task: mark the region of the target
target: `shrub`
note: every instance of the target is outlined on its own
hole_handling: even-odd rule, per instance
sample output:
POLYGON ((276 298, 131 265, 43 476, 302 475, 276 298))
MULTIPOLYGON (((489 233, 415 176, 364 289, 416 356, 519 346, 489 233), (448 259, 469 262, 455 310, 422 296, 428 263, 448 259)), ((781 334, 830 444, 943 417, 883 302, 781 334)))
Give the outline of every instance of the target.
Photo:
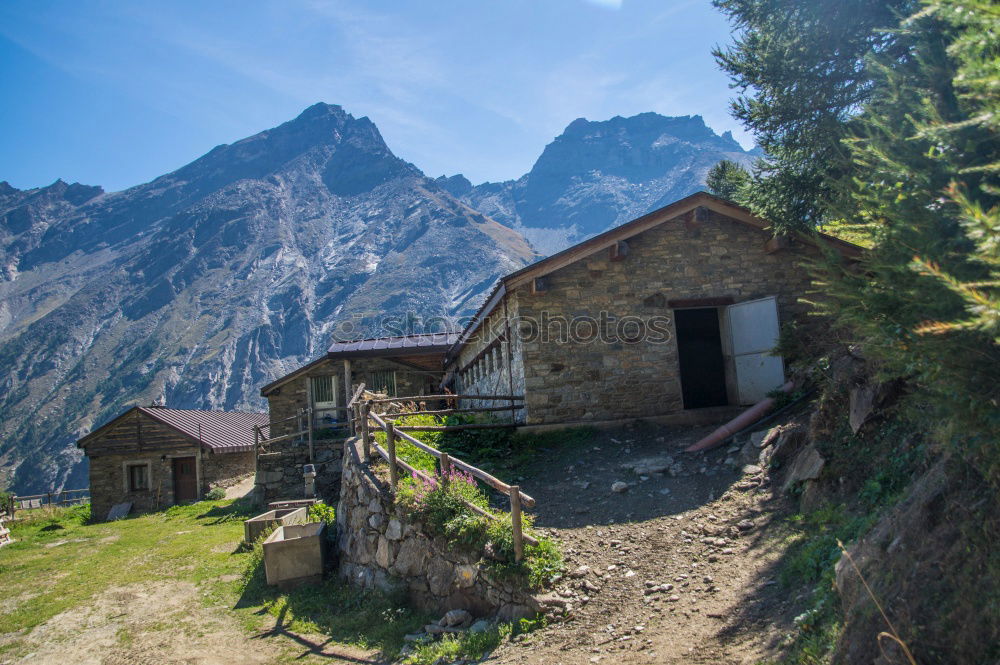
POLYGON ((226 496, 226 492, 224 488, 220 487, 213 487, 207 494, 206 492, 205 498, 208 500, 223 500, 226 496))
POLYGON ((308 519, 312 522, 325 522, 329 525, 334 525, 336 521, 336 512, 334 507, 320 501, 308 507, 308 519))

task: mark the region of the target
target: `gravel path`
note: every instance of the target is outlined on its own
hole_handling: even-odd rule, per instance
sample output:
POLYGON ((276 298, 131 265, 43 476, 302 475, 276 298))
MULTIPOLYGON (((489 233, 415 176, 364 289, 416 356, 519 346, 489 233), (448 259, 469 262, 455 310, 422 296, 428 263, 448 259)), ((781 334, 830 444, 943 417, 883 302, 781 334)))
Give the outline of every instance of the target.
POLYGON ((568 561, 568 573, 551 596, 554 603, 567 605, 569 618, 498 649, 486 662, 539 664, 616 663, 678 663, 753 664, 771 653, 795 611, 774 580, 774 565, 782 550, 778 544, 765 536, 769 521, 785 508, 783 499, 773 498, 765 473, 724 461, 735 452, 724 448, 697 456, 680 452, 712 428, 662 428, 644 424, 605 434, 573 454, 550 452, 524 473, 522 484, 538 501, 536 525, 562 542, 568 561))

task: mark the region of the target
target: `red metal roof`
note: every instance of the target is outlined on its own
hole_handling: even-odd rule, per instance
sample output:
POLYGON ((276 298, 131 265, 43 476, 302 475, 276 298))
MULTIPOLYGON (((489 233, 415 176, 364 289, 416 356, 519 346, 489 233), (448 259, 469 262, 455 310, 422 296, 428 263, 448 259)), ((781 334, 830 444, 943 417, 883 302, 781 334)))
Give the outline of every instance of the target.
POLYGON ((266 428, 269 423, 269 416, 265 413, 170 409, 157 407, 138 407, 139 411, 183 433, 200 442, 205 447, 220 453, 253 451, 254 445, 254 426, 265 428, 265 437, 267 433, 266 428))

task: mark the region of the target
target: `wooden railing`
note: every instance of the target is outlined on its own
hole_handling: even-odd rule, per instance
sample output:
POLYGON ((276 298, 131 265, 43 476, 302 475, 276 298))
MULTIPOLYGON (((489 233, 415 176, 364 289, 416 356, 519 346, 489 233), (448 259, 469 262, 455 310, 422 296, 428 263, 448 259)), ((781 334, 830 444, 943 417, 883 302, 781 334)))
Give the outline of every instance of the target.
MULTIPOLYGON (((523 557, 524 542, 537 546, 538 540, 522 532, 522 507, 532 507, 537 504, 532 497, 521 491, 519 486, 507 484, 485 471, 430 446, 410 435, 406 431, 448 431, 466 429, 474 427, 511 427, 513 423, 419 426, 397 425, 395 419, 384 413, 378 414, 373 411, 373 406, 389 402, 426 402, 432 400, 474 399, 488 401, 498 400, 511 401, 512 406, 498 408, 470 409, 447 409, 431 411, 417 411, 392 414, 400 418, 417 414, 443 415, 481 411, 511 410, 524 397, 512 396, 452 395, 403 397, 354 402, 354 418, 361 433, 365 462, 371 462, 372 449, 389 464, 390 488, 394 495, 398 487, 400 468, 429 483, 438 482, 425 472, 414 467, 398 457, 396 450, 396 440, 402 439, 436 458, 439 462, 441 478, 448 478, 453 467, 460 469, 509 497, 515 558, 519 562, 523 557), (372 424, 386 434, 386 448, 373 441, 372 424)), ((464 504, 474 512, 490 519, 500 519, 497 515, 463 499, 464 504)))
POLYGON ((88 487, 84 489, 65 490, 32 495, 19 495, 11 496, 7 506, 0 506, 0 512, 7 512, 12 519, 17 511, 28 510, 54 506, 80 504, 90 500, 90 491, 88 487))

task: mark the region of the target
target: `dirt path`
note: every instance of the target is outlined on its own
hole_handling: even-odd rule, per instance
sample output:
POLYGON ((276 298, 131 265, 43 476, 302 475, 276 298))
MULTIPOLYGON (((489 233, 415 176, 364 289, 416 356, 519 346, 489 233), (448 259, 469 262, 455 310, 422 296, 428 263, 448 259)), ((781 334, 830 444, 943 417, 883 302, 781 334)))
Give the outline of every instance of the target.
POLYGON ((584 451, 540 460, 521 482, 538 500, 536 525, 562 541, 568 560, 568 576, 557 585, 556 596, 569 607, 569 619, 497 650, 487 662, 540 664, 615 663, 678 663, 753 664, 767 655, 781 637, 780 625, 786 625, 794 611, 774 581, 773 565, 781 551, 761 535, 776 512, 784 509, 782 499, 773 499, 764 473, 724 462, 733 453, 724 448, 700 456, 679 452, 712 428, 674 429, 642 426, 603 436, 584 451), (612 484, 621 481, 630 485, 624 492, 612 492, 612 484))

